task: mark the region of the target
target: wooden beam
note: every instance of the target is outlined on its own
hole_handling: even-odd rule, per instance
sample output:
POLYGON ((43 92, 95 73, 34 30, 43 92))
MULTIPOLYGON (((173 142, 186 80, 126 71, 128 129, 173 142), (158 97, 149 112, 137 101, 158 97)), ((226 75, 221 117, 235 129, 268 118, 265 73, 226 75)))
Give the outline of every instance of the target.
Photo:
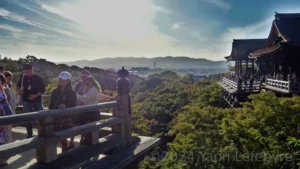
POLYGON ((108 119, 107 119, 83 125, 74 127, 69 129, 64 130, 56 132, 55 131, 54 137, 57 139, 63 139, 78 135, 95 131, 105 127, 110 127, 114 125, 119 124, 123 122, 123 119, 122 119, 118 117, 113 117, 108 119))
POLYGON ((3 158, 10 157, 28 150, 34 149, 38 147, 40 147, 46 145, 46 141, 45 138, 38 137, 34 137, 32 138, 21 140, 19 140, 6 144, 0 146, 0 157, 3 158))
MULTIPOLYGON (((36 150, 36 154, 37 162, 47 163, 56 159, 57 159, 57 151, 56 146, 57 148, 57 143, 54 143, 45 145, 42 146, 37 148, 36 150)), ((53 137, 54 135, 54 119, 53 115, 52 117, 50 116, 49 118, 43 119, 39 121, 38 130, 38 136, 41 137, 47 138, 48 137, 53 137)))
POLYGON ((113 113, 111 113, 101 112, 100 114, 101 118, 108 118, 113 117, 113 113))
POLYGON ((83 113, 87 113, 93 111, 106 108, 114 108, 120 106, 118 105, 120 104, 115 101, 111 101, 113 102, 102 103, 90 105, 80 106, 69 108, 63 109, 43 110, 38 112, 34 112, 30 113, 13 115, 7 116, 1 116, 0 119, 0 126, 15 124, 25 122, 39 120, 43 119, 49 116, 70 116, 79 114, 83 113))

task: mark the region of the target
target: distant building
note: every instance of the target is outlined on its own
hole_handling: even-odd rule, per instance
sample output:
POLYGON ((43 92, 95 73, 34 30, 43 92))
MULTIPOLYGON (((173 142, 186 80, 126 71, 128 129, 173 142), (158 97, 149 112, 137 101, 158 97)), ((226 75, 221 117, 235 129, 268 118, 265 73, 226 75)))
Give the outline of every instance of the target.
POLYGON ((132 66, 131 71, 148 71, 151 69, 148 67, 133 67, 132 66))

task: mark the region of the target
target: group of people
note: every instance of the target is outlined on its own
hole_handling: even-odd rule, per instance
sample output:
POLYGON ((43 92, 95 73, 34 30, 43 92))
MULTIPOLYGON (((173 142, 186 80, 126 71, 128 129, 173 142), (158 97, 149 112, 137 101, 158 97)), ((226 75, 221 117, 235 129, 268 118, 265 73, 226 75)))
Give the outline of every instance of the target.
MULTIPOLYGON (((43 110, 43 102, 42 95, 45 93, 46 89, 43 77, 33 72, 33 66, 29 64, 23 64, 23 74, 20 75, 16 88, 17 94, 13 93, 12 87, 13 87, 12 81, 13 75, 10 71, 6 71, 3 67, 0 66, 0 116, 14 115, 18 104, 23 104, 23 113, 43 110)), ((50 103, 47 109, 63 109, 72 107, 99 103, 101 88, 99 84, 94 77, 90 75, 89 71, 85 70, 81 72, 81 79, 73 85, 71 84, 72 77, 70 73, 66 71, 61 72, 58 77, 58 83, 57 88, 54 89, 51 94, 50 103)), ((100 118, 100 111, 94 111, 92 112, 85 113, 78 115, 57 117, 55 120, 55 131, 66 129, 76 126, 99 120, 100 118)), ((0 144, 4 144, 12 142, 12 126, 0 126, 0 144)), ((72 137, 69 146, 66 139, 61 141, 62 152, 74 148, 74 137, 72 137)), ((33 137, 32 122, 27 124, 27 138, 33 137)), ((7 165, 7 159, 0 159, 0 166, 7 165)), ((84 143, 87 138, 83 135, 80 141, 84 143)))

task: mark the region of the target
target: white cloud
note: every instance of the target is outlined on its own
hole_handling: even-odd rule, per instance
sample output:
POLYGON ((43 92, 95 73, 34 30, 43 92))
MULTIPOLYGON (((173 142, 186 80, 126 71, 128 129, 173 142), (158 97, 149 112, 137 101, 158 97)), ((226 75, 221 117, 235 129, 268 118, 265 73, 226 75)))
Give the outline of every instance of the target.
POLYGON ((8 11, 4 9, 0 8, 0 16, 8 16, 9 15, 9 11, 8 11))
POLYGON ((176 22, 178 23, 174 23, 171 28, 171 29, 176 30, 181 28, 181 25, 184 23, 176 22))
POLYGON ((267 19, 267 20, 253 24, 248 25, 244 27, 236 27, 228 28, 225 33, 221 36, 220 40, 225 42, 230 40, 231 42, 233 38, 234 39, 242 39, 261 38, 267 38, 268 34, 269 34, 273 19, 267 19))
POLYGON ((147 38, 149 32, 154 32, 155 28, 151 23, 154 16, 155 11, 160 9, 151 4, 149 0, 129 0, 125 1, 113 0, 106 1, 106 0, 80 0, 76 2, 77 3, 66 1, 58 5, 55 7, 42 3, 41 4, 42 7, 50 12, 61 15, 62 16, 80 24, 80 29, 90 34, 96 35, 100 35, 109 38, 114 38, 130 40, 135 39, 140 39, 147 38))
POLYGON ((32 25, 30 26, 38 27, 44 29, 45 29, 59 33, 69 36, 74 37, 76 37, 76 35, 75 35, 71 32, 60 29, 36 22, 28 20, 23 16, 20 16, 4 9, 0 8, 0 15, 4 18, 8 20, 9 20, 22 23, 25 24, 32 25))
POLYGON ((218 7, 225 9, 230 9, 231 7, 230 3, 226 2, 226 0, 203 0, 210 3, 218 7))
POLYGON ((12 32, 22 32, 22 30, 9 25, 3 24, 1 24, 0 27, 0 29, 3 29, 8 30, 12 32))

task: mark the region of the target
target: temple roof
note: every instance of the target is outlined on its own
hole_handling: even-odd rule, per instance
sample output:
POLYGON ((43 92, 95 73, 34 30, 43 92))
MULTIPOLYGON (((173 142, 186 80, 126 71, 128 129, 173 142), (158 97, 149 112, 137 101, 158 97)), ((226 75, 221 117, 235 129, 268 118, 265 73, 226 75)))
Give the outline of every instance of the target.
POLYGON ((249 53, 261 48, 262 48, 266 41, 266 39, 234 39, 232 45, 232 51, 230 55, 231 56, 227 56, 224 58, 228 61, 235 60, 248 60, 249 53))
POLYGON ((250 56, 255 57, 263 56, 264 55, 276 53, 282 49, 282 45, 285 44, 293 46, 299 46, 300 48, 300 13, 298 14, 288 13, 290 14, 282 14, 276 13, 275 18, 272 23, 272 27, 268 38, 263 48, 250 53, 250 56))

